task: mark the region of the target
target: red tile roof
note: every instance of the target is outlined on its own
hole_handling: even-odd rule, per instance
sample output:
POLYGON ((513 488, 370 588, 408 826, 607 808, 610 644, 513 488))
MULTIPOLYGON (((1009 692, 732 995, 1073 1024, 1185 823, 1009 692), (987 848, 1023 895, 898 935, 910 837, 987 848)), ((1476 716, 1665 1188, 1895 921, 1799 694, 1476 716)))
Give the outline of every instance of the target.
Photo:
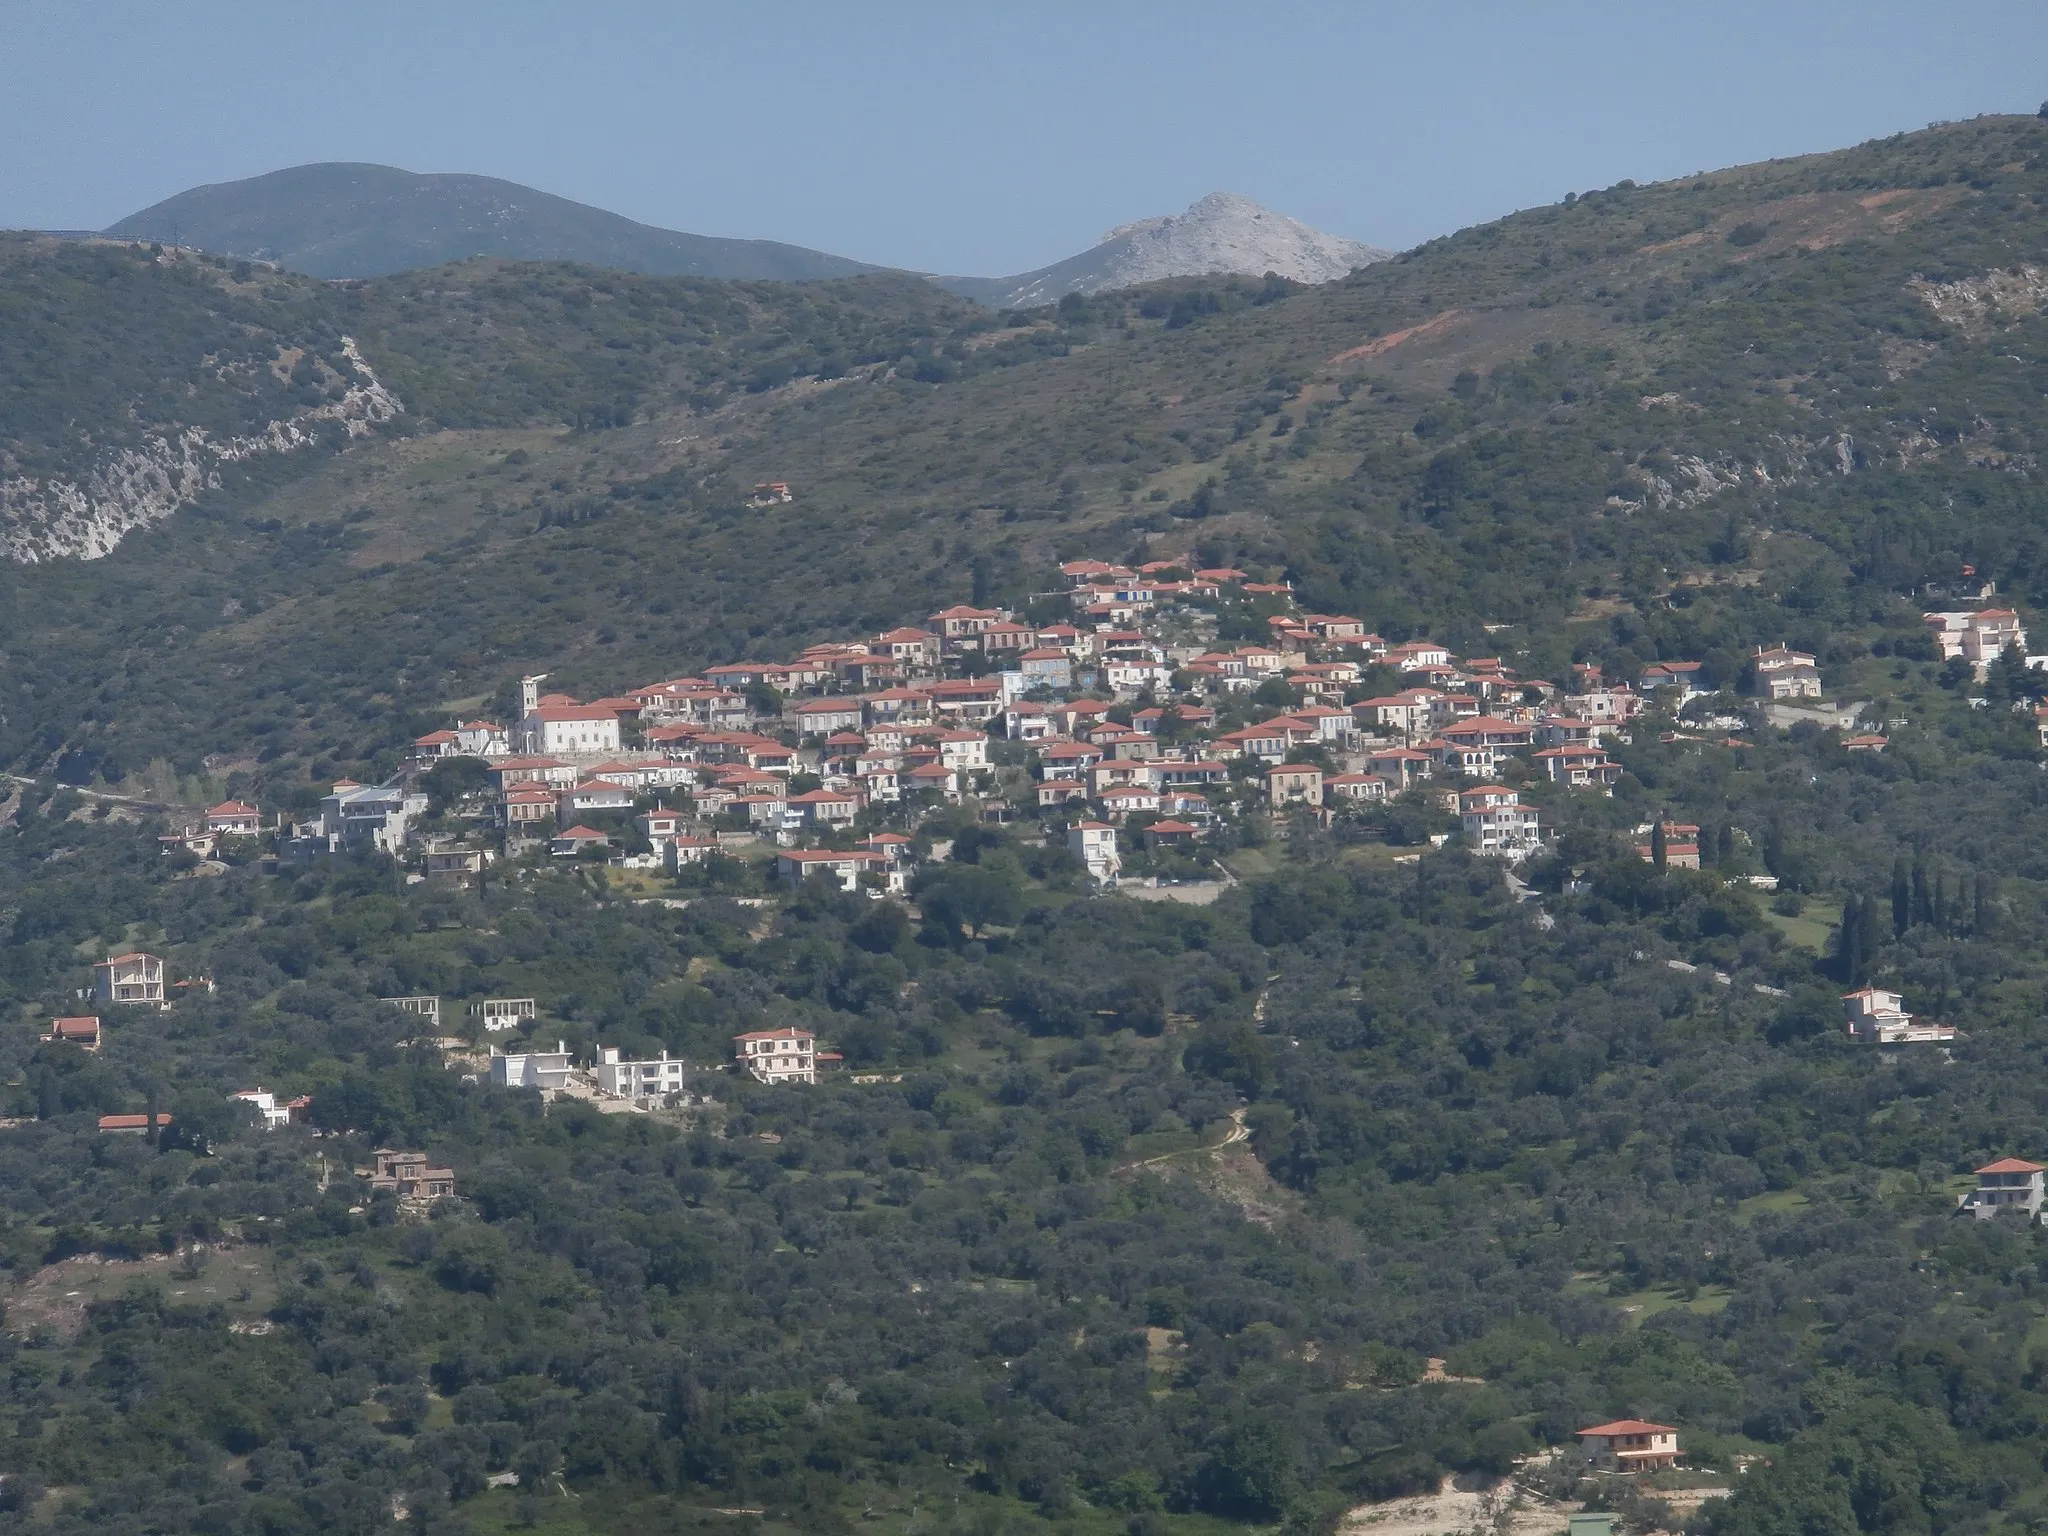
POLYGON ((1624 1419, 1576 1431, 1579 1436, 1613 1436, 1655 1434, 1674 1434, 1678 1432, 1675 1427, 1656 1424, 1636 1419, 1624 1419))

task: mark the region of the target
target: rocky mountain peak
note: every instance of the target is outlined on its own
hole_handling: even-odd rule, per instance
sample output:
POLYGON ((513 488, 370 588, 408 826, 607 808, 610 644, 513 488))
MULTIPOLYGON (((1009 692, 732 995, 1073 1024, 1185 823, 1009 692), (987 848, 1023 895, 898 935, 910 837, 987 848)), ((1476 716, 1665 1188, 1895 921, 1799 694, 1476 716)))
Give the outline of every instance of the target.
POLYGON ((1321 231, 1230 191, 1215 191, 1197 200, 1182 213, 1138 220, 1110 229, 1092 249, 1049 267, 1003 279, 946 279, 944 285, 987 304, 1024 308, 1052 303, 1069 293, 1087 294, 1176 277, 1221 273, 1261 276, 1269 272, 1300 282, 1321 283, 1345 276, 1351 270, 1386 258, 1391 252, 1321 231))

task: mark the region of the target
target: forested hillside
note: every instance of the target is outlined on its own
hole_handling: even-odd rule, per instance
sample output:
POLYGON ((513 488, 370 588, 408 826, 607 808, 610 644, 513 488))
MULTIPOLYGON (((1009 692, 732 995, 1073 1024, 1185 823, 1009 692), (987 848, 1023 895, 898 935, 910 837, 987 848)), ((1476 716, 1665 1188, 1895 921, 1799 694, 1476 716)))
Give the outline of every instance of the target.
MULTIPOLYGON (((383 1529, 1157 1536, 1372 1529, 1368 1504, 1519 1469, 1530 1489, 1613 1509, 1631 1536, 2021 1536, 2048 1527, 2048 1237, 2037 1223, 1958 1216, 1972 1168, 2005 1154, 2048 1161, 2048 791, 2038 672, 1937 659, 1923 598, 1995 581, 2037 632, 2048 591, 2038 457, 2048 439, 2048 122, 1992 117, 1817 157, 1582 195, 1432 244, 1328 287, 1194 280, 1028 314, 993 314, 909 279, 735 285, 489 262, 341 285, 132 245, 12 241, 0 253, 0 489, 10 510, 172 443, 205 469, 103 555, 0 567, 0 1532, 253 1536, 383 1529), (1852 753, 1837 728, 1684 722, 1654 703, 1620 742, 1611 796, 1511 770, 1550 838, 1509 884, 1425 793, 1337 817, 1231 815, 1207 844, 1232 880, 1207 907, 1097 889, 1058 838, 954 804, 904 818, 917 871, 902 900, 772 880, 773 849, 744 843, 667 874, 518 850, 453 885, 374 852, 277 860, 229 839, 208 864, 157 841, 215 795, 302 814, 342 775, 383 777, 419 733, 498 704, 526 671, 581 697, 919 619, 959 598, 1065 617, 1056 559, 1183 553, 1294 581, 1301 604, 1505 658, 1523 680, 1696 659, 1707 690, 1734 689, 1759 643, 1788 640, 1887 737, 1852 753), (534 999, 538 1018, 508 1042, 687 1059, 692 1103, 632 1114, 492 1084, 481 1037, 444 1043, 385 998, 446 1000, 534 999), (1681 1428, 1690 1473, 1601 1483, 1563 1446, 1584 1425, 1634 1415, 1681 1428), (809 1029, 842 1060, 812 1086, 769 1086, 727 1069, 736 1033, 809 1029), (1951 1042, 1879 1048, 1843 1037, 1841 993, 1870 982, 1958 1032, 1951 1042), (102 956, 156 953, 179 986, 167 1011, 81 1002, 102 956), (357 1178, 379 1147, 421 1148, 459 1191, 425 1209, 357 1178), (371 386, 393 410, 316 418, 274 452, 215 453, 371 386), (234 1091, 308 1099, 301 1122, 266 1130, 234 1091), (105 1016, 99 1050, 43 1037, 86 1005, 105 1016), (1700 870, 1664 858, 1664 823, 1697 828, 1700 870), (153 1135, 101 1132, 101 1114, 172 1117, 153 1135), (1681 1483, 1733 1490, 1686 1514, 1681 1483)), ((424 775, 423 835, 464 830, 462 769, 424 775)), ((1265 639, 1263 610, 1216 601, 1223 640, 1265 639)), ((1277 674, 1256 703, 1300 704, 1277 674)))
MULTIPOLYGON (((500 873, 478 891, 403 884, 385 859, 194 879, 132 823, 91 816, 68 789, 29 796, 0 841, 9 904, 0 1177, 8 1298, 0 1521, 33 1530, 372 1530, 398 1505, 426 1529, 1197 1532, 1261 1525, 1329 1531, 1344 1508, 1482 1474, 1624 1412, 1677 1424, 1706 1482, 1762 1457, 1708 1521, 1717 1536, 2031 1528, 2048 1501, 2040 1460, 2041 1230, 1955 1218, 1956 1173, 2000 1152, 2048 1148, 2039 934, 2048 872, 2033 751, 1934 694, 1929 750, 1858 760, 1816 733, 1713 754, 1645 739, 1616 798, 1562 803, 1558 859, 1524 872, 1545 897, 1517 905, 1492 866, 1453 849, 1392 863, 1386 845, 1298 829, 1258 853, 1272 872, 1206 910, 1087 893, 1062 855, 940 818, 956 850, 919 879, 923 914, 817 888, 762 906, 755 874, 729 860, 657 903, 587 867, 500 873), (707 1103, 676 1116, 616 1115, 460 1080, 380 995, 535 993, 545 1036, 717 1063, 731 1034, 767 1021, 813 1027, 847 1056, 847 1073, 809 1089, 698 1075, 707 1103), (34 1040, 92 956, 141 943, 215 985, 162 1014, 116 1009, 99 1056, 34 1040), (1866 965, 1966 1031, 1952 1048, 1878 1052, 1839 1037, 1840 963, 1866 965), (1648 805, 1712 813, 1745 830, 1711 871, 1656 873, 1618 837, 1648 805), (421 1223, 348 1176, 376 1145, 423 1145, 457 1171, 462 1198, 421 1223), (1893 859, 1907 900, 1857 963, 1802 949, 1815 915, 1848 896, 1881 909, 1893 859), (263 1132, 223 1096, 253 1084, 313 1097, 310 1127, 263 1132), (1795 921, 1723 881, 1768 859, 1816 905, 1795 921), (160 1143, 94 1134, 96 1112, 170 1112, 160 1143), (978 936, 936 915, 961 881, 995 914, 978 936), (1422 1382, 1427 1355, 1464 1380, 1422 1382)), ((1644 1526, 1668 1520, 1650 1487, 1605 1495, 1644 1526)))
POLYGON ((2041 341, 2048 122, 1988 117, 1821 156, 1589 194, 1464 232, 1319 289, 1194 280, 1026 316, 995 316, 905 279, 798 286, 725 285, 484 264, 342 287, 150 258, 147 248, 16 245, 0 310, 10 355, 82 348, 107 366, 57 377, 32 368, 0 424, 13 474, 87 476, 92 457, 143 429, 166 377, 211 411, 193 422, 223 433, 273 419, 289 376, 347 334, 406 412, 346 446, 228 464, 195 506, 94 563, 7 571, 0 600, 10 634, 3 753, 24 765, 115 779, 160 755, 191 769, 270 719, 270 772, 296 773, 316 758, 360 763, 412 735, 476 679, 544 665, 603 687, 919 614, 976 590, 1015 601, 1047 556, 1194 539, 1208 555, 1291 571, 1312 603, 1476 647, 1479 623, 1515 623, 1531 671, 1556 670, 1586 638, 1581 604, 1654 609, 1671 589, 1865 603, 1971 563, 2023 599, 2048 580, 2028 507, 2042 432, 2041 341), (747 488, 769 478, 796 486, 793 505, 750 514, 747 488), (233 345, 283 347, 269 371, 224 366, 233 345), (148 711, 108 707, 128 687, 152 702, 148 711))

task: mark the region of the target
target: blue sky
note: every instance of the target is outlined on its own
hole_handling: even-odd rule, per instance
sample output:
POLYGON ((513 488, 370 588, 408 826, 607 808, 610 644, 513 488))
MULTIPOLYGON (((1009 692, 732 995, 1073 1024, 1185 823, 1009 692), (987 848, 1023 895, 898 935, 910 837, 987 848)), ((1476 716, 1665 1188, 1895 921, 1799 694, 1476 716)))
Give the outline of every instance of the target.
POLYGON ((1235 190, 1334 232, 1397 247, 1576 190, 1845 145, 1940 119, 2037 108, 2048 93, 2048 6, 2037 0, 1797 0, 1340 3, 1306 0, 992 4, 971 0, 741 0, 720 4, 626 0, 361 0, 316 6, 297 0, 0 0, 0 227, 99 227, 186 187, 321 159, 498 175, 655 223, 702 233, 775 238, 914 269, 990 275, 1025 270, 1080 250, 1111 224, 1180 208, 1211 189, 1235 190))

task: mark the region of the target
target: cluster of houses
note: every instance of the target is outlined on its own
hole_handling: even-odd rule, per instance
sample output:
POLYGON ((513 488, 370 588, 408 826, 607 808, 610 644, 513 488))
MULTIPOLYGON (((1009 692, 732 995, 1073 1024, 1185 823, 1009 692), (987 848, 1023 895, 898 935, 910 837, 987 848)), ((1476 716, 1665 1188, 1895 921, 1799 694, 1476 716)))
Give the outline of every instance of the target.
MULTIPOLYGON (((1354 617, 1300 611, 1287 584, 1255 582, 1244 572, 1160 561, 1135 569, 1084 559, 1061 567, 1071 618, 1035 625, 1001 609, 953 605, 919 625, 811 647, 788 662, 736 662, 589 701, 542 690, 545 674, 523 679, 519 718, 507 724, 470 719, 418 739, 411 768, 462 755, 487 765, 493 821, 515 847, 545 841, 553 855, 623 857, 602 813, 630 815, 651 851, 635 857, 673 869, 704 859, 738 834, 779 843, 778 872, 793 879, 826 872, 849 888, 900 886, 909 839, 877 833, 855 847, 843 836, 868 808, 977 799, 998 817, 1027 809, 1061 816, 1069 846, 1099 880, 1117 878, 1119 831, 1157 849, 1199 842, 1237 806, 1327 817, 1374 804, 1433 780, 1479 852, 1515 860, 1542 846, 1539 818, 1517 790, 1494 781, 1512 766, 1570 789, 1606 791, 1622 772, 1603 745, 1660 692, 1675 706, 1698 695, 1698 662, 1662 662, 1631 681, 1577 667, 1569 688, 1519 676, 1498 658, 1458 658, 1433 641, 1391 645, 1354 617), (1169 640, 1164 616, 1200 623, 1186 603, 1229 593, 1268 600, 1267 638, 1227 648, 1169 640), (1251 724, 1222 730, 1218 712, 1272 680, 1285 684, 1294 707, 1251 724), (1028 770, 1027 806, 1001 787, 991 744, 1016 742, 1028 770), (1395 673, 1397 691, 1359 699, 1369 668, 1395 673)), ((401 779, 387 786, 338 785, 296 840, 317 847, 400 847, 425 801, 401 779)), ((427 873, 474 874, 494 851, 469 844, 426 848, 427 873)), ((1760 654, 1759 675, 1818 676, 1811 658, 1781 649, 1760 654)))
MULTIPOLYGON (((1289 585, 1181 560, 1128 566, 1078 559, 1061 567, 1066 617, 1031 623, 1004 609, 959 605, 866 638, 818 643, 785 662, 733 662, 588 701, 543 689, 545 673, 524 678, 515 720, 466 719, 417 739, 405 771, 388 784, 334 783, 316 815, 278 832, 287 853, 410 849, 428 804, 416 775, 447 758, 474 758, 487 768, 494 838, 437 838, 415 850, 427 876, 474 877, 503 847, 680 869, 739 841, 772 840, 783 878, 828 874, 847 888, 901 888, 911 841, 900 833, 851 834, 889 819, 864 811, 975 799, 992 820, 1026 811, 1053 815, 1092 875, 1113 882, 1123 864, 1118 834, 1156 850, 1195 844, 1244 807, 1327 818, 1357 811, 1427 783, 1460 818, 1467 844, 1484 855, 1519 860, 1544 844, 1539 815, 1505 779, 1604 793, 1623 772, 1606 748, 1654 699, 1675 710, 1704 695, 1699 661, 1660 661, 1625 679, 1578 665, 1564 684, 1519 676, 1498 657, 1459 657, 1427 639, 1392 646, 1355 617, 1301 611, 1289 585), (1271 610, 1263 639, 1226 647, 1186 639, 1215 629, 1200 604, 1226 596, 1252 597, 1271 610), (1277 680, 1292 705, 1255 723, 1221 729, 1221 711, 1243 719, 1245 697, 1277 680), (1392 692, 1361 698, 1369 672, 1399 682, 1392 692), (629 855, 618 825, 629 818, 639 834, 629 855)), ((1926 615, 1941 650, 1980 661, 2026 639, 2011 609, 1926 615)), ((1814 656, 1776 644, 1753 654, 1754 694, 1764 702, 1819 697, 1821 676, 1814 656)), ((258 809, 230 800, 166 842, 209 853, 213 840, 264 833, 258 809)), ((1881 752, 1881 736, 1851 742, 1881 752)), ((1708 724, 1740 729, 1737 715, 1708 724)))

